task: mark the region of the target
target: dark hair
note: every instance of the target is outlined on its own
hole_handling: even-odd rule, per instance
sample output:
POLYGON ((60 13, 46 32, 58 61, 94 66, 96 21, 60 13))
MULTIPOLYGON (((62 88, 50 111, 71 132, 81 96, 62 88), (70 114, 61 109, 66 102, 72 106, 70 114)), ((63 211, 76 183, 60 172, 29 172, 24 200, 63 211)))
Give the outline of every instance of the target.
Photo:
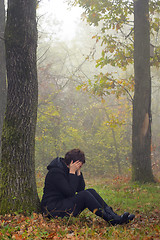
POLYGON ((85 157, 84 152, 79 149, 73 149, 71 150, 65 154, 64 162, 68 165, 72 162, 70 161, 76 162, 78 160, 83 163, 85 163, 85 157))

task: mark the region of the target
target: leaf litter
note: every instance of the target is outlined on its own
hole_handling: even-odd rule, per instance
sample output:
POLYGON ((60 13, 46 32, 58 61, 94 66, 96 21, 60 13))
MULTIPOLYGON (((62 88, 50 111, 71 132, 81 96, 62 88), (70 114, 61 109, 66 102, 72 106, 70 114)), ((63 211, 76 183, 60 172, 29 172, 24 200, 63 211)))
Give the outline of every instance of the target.
MULTIPOLYGON (((135 210, 134 212, 136 216, 134 220, 128 224, 124 225, 110 226, 102 219, 98 217, 86 210, 82 213, 76 218, 72 217, 61 219, 60 218, 49 220, 45 218, 40 214, 34 213, 30 216, 22 214, 12 214, 0 215, 0 240, 15 239, 15 240, 38 239, 63 239, 65 240, 70 239, 74 240, 81 239, 91 239, 95 240, 102 239, 108 239, 115 240, 119 239, 128 240, 160 240, 160 213, 159 204, 155 205, 149 201, 151 199, 147 199, 147 202, 143 204, 143 202, 135 204, 135 210), (143 208, 146 208, 145 211, 142 211, 143 208)), ((124 192, 135 192, 139 193, 141 186, 137 187, 136 185, 134 188, 129 184, 127 180, 123 181, 120 179, 116 179, 116 183, 114 180, 115 190, 118 188, 120 183, 122 189, 124 189, 124 192), (126 184, 123 186, 124 181, 126 184)), ((142 187, 141 191, 143 191, 146 198, 148 197, 147 191, 142 187)), ((113 185, 111 184, 110 188, 113 189, 113 185)), ((158 194, 159 191, 155 193, 158 194)))

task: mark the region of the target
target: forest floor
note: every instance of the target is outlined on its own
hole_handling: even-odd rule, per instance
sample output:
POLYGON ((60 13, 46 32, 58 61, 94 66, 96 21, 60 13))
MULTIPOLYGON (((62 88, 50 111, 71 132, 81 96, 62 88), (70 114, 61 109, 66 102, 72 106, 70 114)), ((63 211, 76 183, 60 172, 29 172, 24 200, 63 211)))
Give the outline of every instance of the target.
MULTIPOLYGON (((92 188, 96 189, 109 205, 113 207, 116 212, 120 214, 127 211, 136 215, 135 219, 131 222, 129 224, 117 226, 110 226, 102 219, 94 215, 87 210, 86 210, 77 218, 72 217, 61 219, 46 220, 39 214, 34 213, 30 216, 26 216, 22 214, 16 214, 0 216, 0 239, 14 239, 18 240, 29 239, 74 239, 72 240, 81 239, 97 239, 95 240, 107 239, 118 240, 116 239, 131 240, 160 240, 160 183, 152 184, 145 184, 141 185, 137 183, 131 183, 129 178, 122 177, 118 177, 115 179, 94 179, 94 182, 87 181, 87 188, 92 188)), ((38 190, 41 198, 42 192, 42 184, 39 184, 38 190)))

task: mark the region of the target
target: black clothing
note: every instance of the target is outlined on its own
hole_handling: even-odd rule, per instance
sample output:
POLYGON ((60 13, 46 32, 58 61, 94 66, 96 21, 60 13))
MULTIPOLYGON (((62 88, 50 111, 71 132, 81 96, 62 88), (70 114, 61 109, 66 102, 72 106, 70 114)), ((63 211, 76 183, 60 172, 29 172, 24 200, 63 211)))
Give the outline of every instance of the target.
POLYGON ((118 215, 113 212, 112 207, 111 209, 94 189, 89 189, 85 190, 85 184, 84 180, 83 175, 77 176, 77 174, 73 174, 69 173, 69 169, 64 162, 63 158, 56 158, 48 165, 47 169, 49 170, 46 176, 45 182, 44 191, 41 204, 42 212, 49 217, 61 217, 68 216, 71 214, 76 217, 80 213, 86 208, 87 208, 92 212, 101 217, 105 220, 109 222, 113 225, 117 224, 121 224, 127 222, 129 213, 126 213, 121 216, 118 215))
POLYGON ((75 217, 80 213, 86 208, 87 208, 92 212, 96 214, 97 216, 101 217, 106 221, 110 223, 111 225, 122 224, 128 221, 128 217, 129 213, 127 212, 120 216, 113 212, 112 208, 109 207, 100 196, 94 189, 88 189, 83 191, 82 191, 77 194, 72 198, 71 199, 73 203, 74 201, 74 209, 72 209, 73 216, 75 216, 75 217))
POLYGON ((71 199, 74 204, 75 208, 73 212, 73 216, 77 216, 80 213, 85 209, 87 208, 92 212, 93 212, 98 216, 103 217, 103 209, 108 206, 103 200, 97 192, 93 189, 89 189, 82 191, 77 194, 72 198, 71 199))
POLYGON ((52 215, 53 216, 60 216, 62 217, 66 215, 66 210, 68 214, 72 212, 74 207, 74 203, 70 199, 76 194, 74 193, 79 192, 85 189, 85 184, 82 173, 81 173, 80 177, 75 174, 71 174, 69 173, 69 169, 65 163, 64 164, 63 158, 56 158, 48 165, 47 169, 49 170, 46 176, 45 183, 44 191, 41 204, 42 210, 42 212, 48 213, 52 215))

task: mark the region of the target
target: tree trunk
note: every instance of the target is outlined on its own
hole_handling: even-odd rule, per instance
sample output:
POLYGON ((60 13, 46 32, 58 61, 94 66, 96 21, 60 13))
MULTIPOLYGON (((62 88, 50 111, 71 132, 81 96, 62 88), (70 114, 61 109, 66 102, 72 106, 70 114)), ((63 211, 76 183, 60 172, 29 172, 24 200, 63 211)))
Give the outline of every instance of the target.
MULTIPOLYGON (((111 127, 112 134, 114 145, 116 155, 115 160, 117 164, 118 170, 118 174, 121 175, 122 173, 121 169, 120 158, 119 154, 117 141, 116 138, 114 129, 111 127)), ((110 121, 110 118, 106 110, 105 113, 107 117, 108 121, 110 121)))
POLYGON ((135 91, 133 103, 133 114, 132 137, 132 178, 134 181, 145 182, 151 182, 154 180, 152 172, 151 163, 151 87, 150 64, 150 37, 149 14, 149 0, 135 0, 134 3, 134 60, 135 82, 135 91))
POLYGON ((5 20, 5 9, 4 0, 0 0, 0 160, 1 158, 1 140, 3 124, 4 115, 5 111, 6 103, 6 71, 5 54, 5 47, 4 38, 5 20))
POLYGON ((0 211, 2 214, 15 211, 25 211, 30 212, 39 210, 39 200, 36 187, 35 170, 35 136, 38 100, 38 91, 37 74, 36 59, 37 37, 36 10, 36 1, 30 0, 8 0, 8 5, 7 20, 5 32, 6 54, 7 79, 8 83, 7 106, 2 136, 2 154, 1 169, 0 204, 0 211))

